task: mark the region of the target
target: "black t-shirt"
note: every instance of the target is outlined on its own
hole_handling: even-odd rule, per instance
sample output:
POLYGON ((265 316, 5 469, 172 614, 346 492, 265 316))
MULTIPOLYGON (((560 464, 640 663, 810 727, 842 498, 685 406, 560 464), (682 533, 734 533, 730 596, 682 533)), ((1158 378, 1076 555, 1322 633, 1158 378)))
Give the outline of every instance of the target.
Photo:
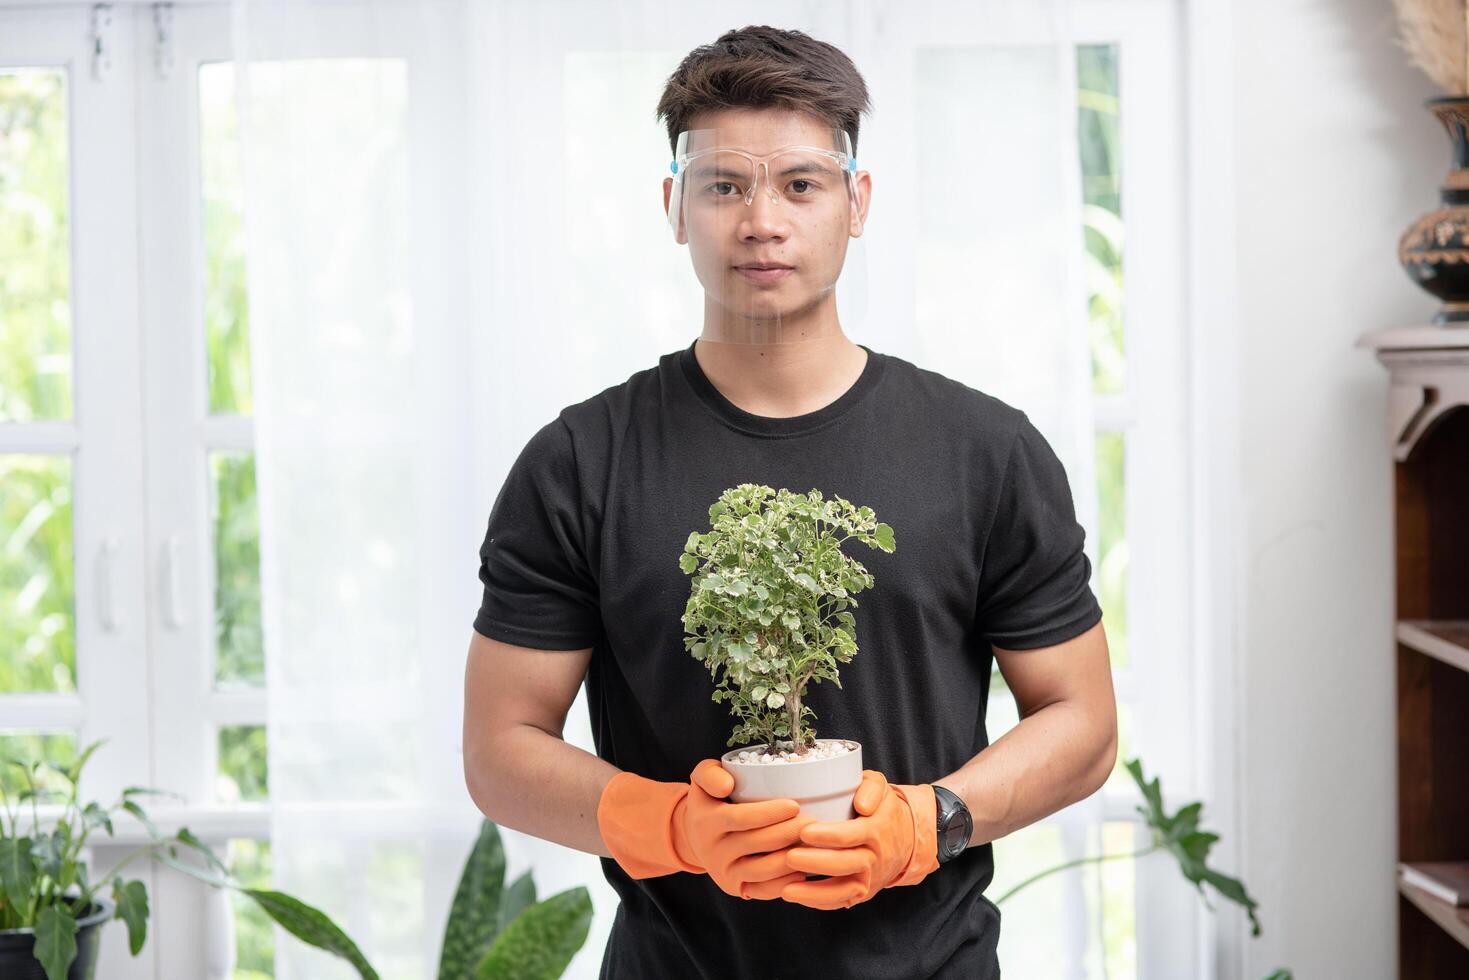
MULTIPOLYGON (((842 497, 893 527, 896 548, 889 554, 853 541, 843 547, 875 577, 854 608, 858 653, 840 668, 841 689, 826 681, 806 688, 816 736, 861 741, 863 764, 899 784, 931 783, 956 770, 989 744, 984 721, 994 646, 1021 649, 1054 645, 1082 633, 1101 619, 1065 471, 1049 445, 1023 412, 991 396, 894 356, 871 351, 859 380, 830 405, 798 417, 760 417, 734 406, 702 373, 691 346, 567 409, 531 437, 494 501, 480 555, 484 598, 473 627, 488 638, 549 651, 594 648, 585 682, 596 753, 614 765, 656 780, 686 782, 700 759, 721 756, 736 725, 726 703, 713 701, 714 679, 685 648, 682 618, 692 581, 677 561, 691 531, 709 531, 708 508, 725 489, 745 482, 842 497)), ((601 858, 604 874, 621 897, 601 968, 604 980, 996 977, 1000 911, 983 893, 993 876, 991 843, 967 850, 916 885, 889 888, 850 908, 825 911, 782 900, 743 900, 724 893, 708 876, 682 872, 633 881, 612 858, 601 858)))

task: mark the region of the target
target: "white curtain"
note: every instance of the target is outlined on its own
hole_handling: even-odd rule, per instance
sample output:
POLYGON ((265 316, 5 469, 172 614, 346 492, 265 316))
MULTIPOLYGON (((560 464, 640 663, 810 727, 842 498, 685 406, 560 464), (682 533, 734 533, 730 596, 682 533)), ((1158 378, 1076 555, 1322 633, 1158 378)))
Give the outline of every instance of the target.
MULTIPOLYGON (((669 141, 653 114, 663 82, 687 51, 747 23, 800 29, 847 51, 867 80, 875 109, 860 131, 858 166, 873 173, 873 205, 857 260, 866 265, 865 292, 840 291, 844 325, 855 340, 944 373, 1025 409, 1064 460, 1093 549, 1092 441, 1072 49, 1063 0, 948 3, 795 2, 720 4, 541 0, 230 0, 243 171, 267 659, 269 766, 276 885, 324 909, 354 937, 384 977, 433 979, 449 900, 480 819, 463 785, 461 735, 464 659, 479 595, 477 552, 488 511, 508 466, 528 437, 561 408, 617 383, 698 335, 703 301, 685 253, 668 232, 660 201, 669 141)), ((532 867, 541 896, 586 884, 596 907, 592 932, 568 976, 595 977, 617 902, 594 856, 504 829, 512 876, 532 867)), ((287 980, 353 976, 346 966, 277 932, 277 976, 287 980)), ((595 752, 581 697, 568 717, 567 740, 595 752)))

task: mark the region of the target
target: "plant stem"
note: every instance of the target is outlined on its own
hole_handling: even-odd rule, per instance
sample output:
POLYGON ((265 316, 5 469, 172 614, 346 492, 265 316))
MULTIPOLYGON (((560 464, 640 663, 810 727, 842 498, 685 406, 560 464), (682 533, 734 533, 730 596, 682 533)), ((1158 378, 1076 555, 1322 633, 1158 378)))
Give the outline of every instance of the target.
POLYGON ((1058 865, 1035 874, 1016 885, 993 902, 997 905, 1001 903, 1023 888, 1048 875, 1073 867, 1089 863, 1095 863, 1116 858, 1139 857, 1159 849, 1159 845, 1154 845, 1139 851, 1097 855, 1085 857, 1058 865))

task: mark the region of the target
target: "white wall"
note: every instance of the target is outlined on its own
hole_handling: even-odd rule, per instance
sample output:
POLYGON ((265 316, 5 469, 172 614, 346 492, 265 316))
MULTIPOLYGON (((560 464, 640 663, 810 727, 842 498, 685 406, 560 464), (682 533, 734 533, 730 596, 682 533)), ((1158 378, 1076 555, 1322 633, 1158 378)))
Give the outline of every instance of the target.
POLYGON ((1396 975, 1394 659, 1391 464, 1385 436, 1386 371, 1354 340, 1365 331, 1430 319, 1437 304, 1412 285, 1396 261, 1396 241, 1413 218, 1433 207, 1449 162, 1448 138, 1421 100, 1439 94, 1392 41, 1396 29, 1389 0, 1249 0, 1232 5, 1234 234, 1238 423, 1242 459, 1239 651, 1241 666, 1237 745, 1241 775, 1243 877, 1260 906, 1263 935, 1245 943, 1243 977, 1258 978, 1285 964, 1301 978, 1382 978, 1396 975))

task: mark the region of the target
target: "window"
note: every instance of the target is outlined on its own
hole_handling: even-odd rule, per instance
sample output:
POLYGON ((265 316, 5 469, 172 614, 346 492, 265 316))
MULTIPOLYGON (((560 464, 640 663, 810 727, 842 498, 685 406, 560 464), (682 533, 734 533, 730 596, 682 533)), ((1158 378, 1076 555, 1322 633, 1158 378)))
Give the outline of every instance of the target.
MULTIPOLYGON (((1142 801, 1124 761, 1139 756, 1148 777, 1160 776, 1168 793, 1185 792, 1198 779, 1189 747, 1153 733, 1189 731, 1182 692, 1189 691, 1189 553, 1186 548, 1186 400, 1180 379, 1186 372, 1181 292, 1166 284, 1181 282, 1181 108, 1177 102, 1176 23, 1168 5, 1085 3, 1075 6, 1077 102, 1095 427, 1095 485, 1072 485, 1080 513, 1092 493, 1097 525, 1086 542, 1110 647, 1118 701, 1119 745, 1116 769, 1099 794, 995 842, 996 878, 988 893, 994 899, 1042 869, 1093 854, 1127 854, 1147 847, 1148 831, 1134 808, 1142 801), (1150 283, 1147 291, 1128 289, 1137 280, 1150 283)), ((1126 856, 1061 872, 1032 885, 1002 906, 1001 962, 1023 975, 1149 976, 1190 974, 1196 921, 1187 885, 1166 855, 1153 854, 1140 863, 1126 856)), ((1012 697, 997 669, 993 675, 987 728, 992 743, 1019 721, 1012 697)))
MULTIPOLYGON (((186 795, 190 825, 231 857, 251 884, 270 881, 265 679, 244 232, 228 4, 175 5, 162 41, 150 5, 115 4, 95 38, 86 4, 0 8, 0 524, 0 752, 65 761, 95 737, 109 740, 88 766, 88 793, 106 798, 126 784, 157 785, 186 795)), ((1194 784, 1190 751, 1151 734, 1183 726, 1190 636, 1186 507, 1182 321, 1180 195, 1175 12, 1162 2, 1078 4, 1076 65, 1095 415, 1095 486, 1072 488, 1095 496, 1096 533, 1088 538, 1114 660, 1122 732, 1118 770, 1098 797, 997 843, 996 894, 1038 869, 1087 853, 1140 847, 1135 790, 1119 762, 1135 752, 1172 788, 1194 784), (1142 278, 1158 285, 1141 294, 1126 287, 1142 278)), ((1174 869, 1162 865, 1155 889, 1147 865, 1119 859, 1050 878, 1007 905, 1001 959, 1016 974, 1187 975, 1195 925, 1174 869)), ((605 78, 654 85, 680 51, 570 51, 562 71, 569 114, 645 127, 648 115, 605 78)), ((338 32, 306 42, 291 62, 350 80, 380 70, 355 47, 350 17, 338 32)), ((272 976, 272 932, 251 904, 236 904, 237 977, 272 976)), ((680 264, 677 279, 637 282, 653 301, 649 313, 679 338, 691 286, 680 264)), ((188 924, 174 932, 204 934, 198 894, 164 886, 151 876, 155 915, 188 924)), ((617 159, 619 181, 666 166, 666 146, 657 141, 617 159)), ((996 674, 989 726, 992 741, 1014 722, 1014 706, 996 674)), ((182 976, 164 934, 153 934, 155 973, 182 976)), ((589 306, 610 284, 591 278, 571 284, 589 306)), ((660 214, 627 231, 666 242, 660 214)), ((380 77, 401 86, 407 78, 398 61, 380 77)), ((602 132, 589 125, 568 138, 590 139, 602 132)), ((568 158, 608 165, 588 152, 568 158)))

